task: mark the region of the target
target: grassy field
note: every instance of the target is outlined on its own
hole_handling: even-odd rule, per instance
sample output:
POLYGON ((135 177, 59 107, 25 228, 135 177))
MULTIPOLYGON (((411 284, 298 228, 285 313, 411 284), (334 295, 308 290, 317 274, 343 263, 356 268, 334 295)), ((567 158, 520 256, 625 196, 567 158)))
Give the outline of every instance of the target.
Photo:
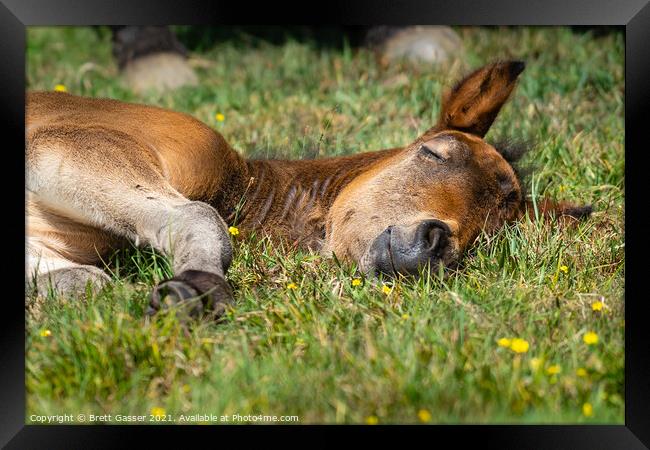
POLYGON ((498 58, 522 58, 528 63, 518 88, 487 136, 488 141, 506 137, 530 139, 528 192, 594 205, 594 216, 573 230, 527 219, 491 236, 480 236, 461 270, 446 277, 393 282, 387 295, 378 281, 352 285, 354 266, 309 253, 283 250, 265 239, 234 239, 235 258, 229 274, 238 302, 222 324, 200 323, 188 331, 170 311, 147 321, 142 315, 152 285, 170 274, 166 260, 147 249, 122 251, 106 262, 115 282, 100 295, 86 300, 26 298, 26 354, 27 422, 32 414, 114 414, 156 414, 178 421, 181 414, 233 415, 297 415, 300 423, 624 423, 624 36, 595 37, 559 28, 459 29, 467 50, 462 60, 442 68, 404 63, 382 68, 367 50, 326 47, 290 40, 278 46, 247 40, 228 40, 191 57, 201 85, 167 94, 138 97, 121 87, 107 32, 83 28, 35 28, 28 30, 27 88, 51 90, 60 83, 71 93, 150 103, 189 113, 219 131, 237 149, 247 156, 285 158, 324 157, 407 144, 436 121, 440 91, 464 72, 498 58))

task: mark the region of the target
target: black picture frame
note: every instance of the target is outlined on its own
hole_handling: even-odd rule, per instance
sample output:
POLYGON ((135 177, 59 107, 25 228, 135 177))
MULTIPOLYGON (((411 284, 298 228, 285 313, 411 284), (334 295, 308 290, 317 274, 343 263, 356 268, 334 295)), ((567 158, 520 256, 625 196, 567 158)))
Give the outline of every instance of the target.
POLYGON ((47 25, 148 24, 301 23, 313 23, 315 17, 320 23, 371 24, 394 24, 417 23, 463 25, 611 25, 624 27, 626 46, 625 116, 626 280, 625 311, 625 425, 616 426, 572 425, 508 425, 407 427, 348 427, 253 427, 256 433, 282 433, 277 442, 285 443, 297 442, 338 445, 341 439, 325 437, 332 431, 343 431, 364 439, 372 437, 385 440, 389 432, 397 431, 401 441, 440 446, 442 442, 453 442, 454 446, 470 442, 480 443, 483 448, 614 449, 638 449, 650 447, 650 338, 643 311, 647 296, 642 284, 643 259, 648 247, 642 233, 650 225, 642 210, 644 154, 647 146, 643 121, 650 117, 650 59, 647 55, 650 41, 650 6, 647 0, 551 0, 539 1, 501 0, 479 1, 461 0, 429 1, 334 1, 312 5, 267 3, 259 6, 245 2, 195 0, 176 2, 168 0, 121 1, 91 0, 0 0, 0 108, 5 134, 2 170, 5 187, 3 227, 12 237, 3 241, 3 256, 0 260, 2 287, 11 286, 10 293, 4 295, 1 332, 0 370, 0 442, 8 448, 109 448, 131 446, 136 435, 146 434, 146 447, 172 442, 169 438, 191 432, 191 440, 181 438, 185 445, 209 439, 209 445, 218 445, 225 434, 238 434, 246 440, 252 427, 187 426, 183 427, 25 425, 25 320, 23 304, 16 297, 24 297, 24 269, 17 262, 24 253, 24 191, 19 184, 24 177, 24 158, 18 148, 24 145, 24 121, 26 26, 47 25))

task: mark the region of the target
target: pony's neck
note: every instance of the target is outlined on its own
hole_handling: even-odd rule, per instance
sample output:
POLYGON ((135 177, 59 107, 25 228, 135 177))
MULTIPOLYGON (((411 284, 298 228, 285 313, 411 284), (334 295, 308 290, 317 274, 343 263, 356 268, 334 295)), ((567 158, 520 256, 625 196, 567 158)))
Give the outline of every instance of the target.
POLYGON ((235 224, 245 232, 259 231, 284 238, 291 243, 310 248, 319 248, 325 233, 325 220, 327 213, 338 195, 345 186, 379 160, 392 156, 401 149, 396 148, 381 151, 315 160, 247 160, 248 179, 242 190, 243 194, 238 201, 224 218, 229 225, 235 224))

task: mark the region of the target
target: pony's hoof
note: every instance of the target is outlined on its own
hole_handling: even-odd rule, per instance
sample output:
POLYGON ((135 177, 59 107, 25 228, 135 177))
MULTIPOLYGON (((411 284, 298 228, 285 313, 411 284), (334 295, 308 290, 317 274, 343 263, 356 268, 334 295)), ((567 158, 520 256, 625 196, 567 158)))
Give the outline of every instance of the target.
POLYGON ((216 319, 223 315, 227 306, 233 302, 232 290, 226 280, 221 276, 208 272, 189 270, 178 275, 155 286, 152 292, 147 315, 154 315, 159 309, 177 308, 183 315, 195 319, 206 316, 216 319))
POLYGON ((178 308, 178 311, 190 317, 195 318, 200 317, 203 312, 203 306, 198 293, 194 288, 186 283, 172 279, 162 282, 155 286, 152 292, 147 315, 152 315, 162 309, 178 308))

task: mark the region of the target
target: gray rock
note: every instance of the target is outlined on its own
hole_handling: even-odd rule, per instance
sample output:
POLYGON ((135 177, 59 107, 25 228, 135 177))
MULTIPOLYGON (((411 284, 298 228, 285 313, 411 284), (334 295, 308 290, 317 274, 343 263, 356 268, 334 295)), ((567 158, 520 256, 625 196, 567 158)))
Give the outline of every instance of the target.
POLYGON ((424 62, 436 64, 445 63, 461 56, 462 52, 462 42, 460 36, 448 26, 410 26, 393 33, 383 44, 380 49, 382 58, 386 64, 403 58, 414 62, 424 62))
POLYGON ((151 90, 161 92, 161 91, 172 90, 187 85, 197 85, 198 79, 192 68, 189 65, 185 57, 176 53, 156 53, 140 57, 128 63, 124 69, 122 74, 125 84, 136 93, 141 94, 151 90))

